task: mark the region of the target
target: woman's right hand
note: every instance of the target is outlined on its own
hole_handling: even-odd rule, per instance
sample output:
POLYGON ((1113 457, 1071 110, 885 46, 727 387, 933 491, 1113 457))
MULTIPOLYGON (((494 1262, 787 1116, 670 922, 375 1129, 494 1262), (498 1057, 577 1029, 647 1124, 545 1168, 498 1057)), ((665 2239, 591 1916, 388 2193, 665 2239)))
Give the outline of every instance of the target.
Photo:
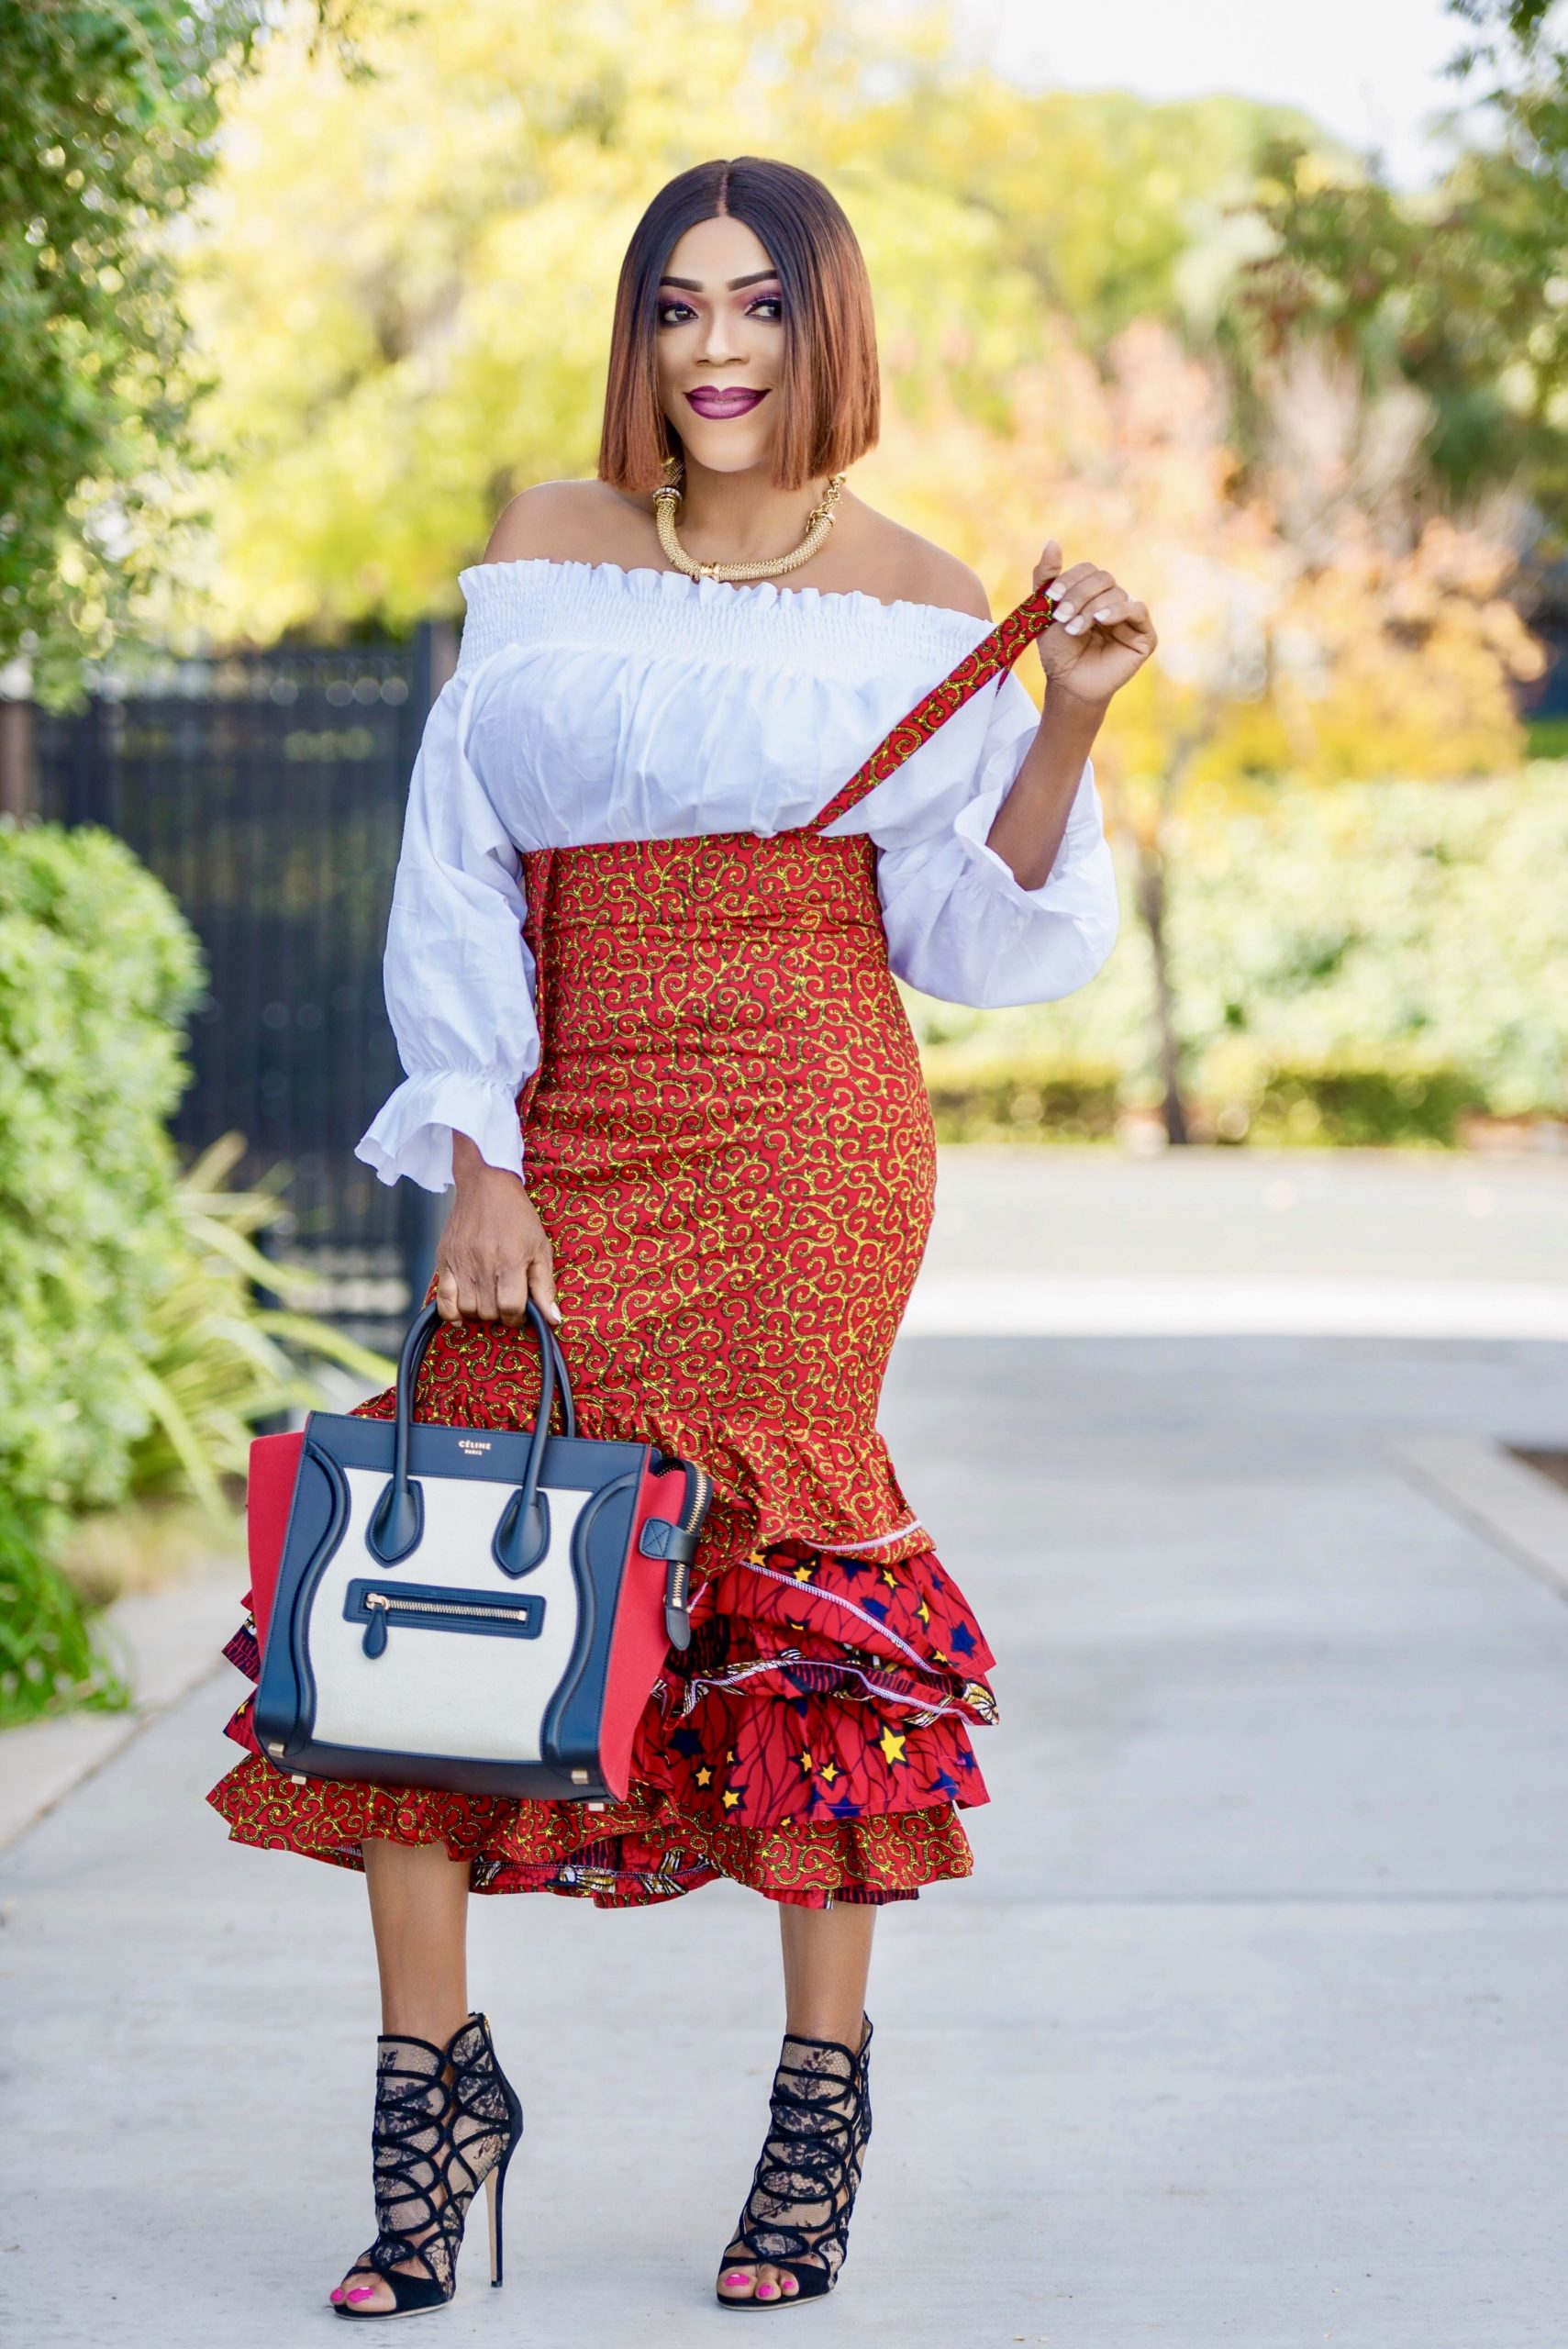
POLYGON ((442 1319, 478 1319, 521 1326, 530 1295, 552 1328, 560 1328, 562 1318, 555 1296, 552 1247, 520 1177, 485 1163, 470 1136, 453 1133, 453 1167, 457 1196, 437 1249, 435 1301, 442 1319))

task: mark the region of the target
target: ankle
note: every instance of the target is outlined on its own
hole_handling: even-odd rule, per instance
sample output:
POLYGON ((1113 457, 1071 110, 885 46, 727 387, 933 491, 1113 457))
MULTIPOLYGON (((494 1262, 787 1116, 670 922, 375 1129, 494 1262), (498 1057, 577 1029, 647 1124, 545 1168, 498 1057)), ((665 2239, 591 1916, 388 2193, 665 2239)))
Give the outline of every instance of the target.
POLYGON ((858 2009, 847 2014, 841 2007, 802 2003, 790 2005, 786 2009, 785 2031, 789 2037, 826 2042, 847 2048, 851 2054, 859 2053, 870 2030, 863 2010, 858 2009))
POLYGON ((414 2038, 445 2050, 469 2020, 466 2007, 445 2000, 436 2001, 414 1996, 385 1996, 383 2002, 382 2036, 414 2038))

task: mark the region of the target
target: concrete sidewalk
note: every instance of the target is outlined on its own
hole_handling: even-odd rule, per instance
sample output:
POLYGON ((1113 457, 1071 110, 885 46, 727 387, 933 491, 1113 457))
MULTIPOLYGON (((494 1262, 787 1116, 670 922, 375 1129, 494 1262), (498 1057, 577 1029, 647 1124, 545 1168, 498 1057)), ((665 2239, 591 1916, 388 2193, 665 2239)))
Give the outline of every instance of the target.
MULTIPOLYGON (((1559 2349, 1567 2327, 1568 2042, 1568 1606, 1388 1464, 1388 1438, 1487 1432, 1552 1443, 1568 1423, 1568 1349, 1296 1340, 923 1339, 900 1347, 885 1419, 896 1457, 998 1649, 1005 1727, 981 1742, 995 1801, 971 1817, 979 1874, 884 1919, 875 1988, 877 2129, 844 2284, 804 2325, 819 2343, 1284 2349, 1559 2349)), ((6 2169, 0 2303, 17 2343, 284 2349, 328 2337, 324 2288, 365 2238, 373 1969, 358 1878, 228 1846, 200 1794, 227 1761, 219 1724, 239 1684, 226 1667, 64 1800, 5 1861, 6 2169)), ((442 2341, 652 2349, 729 2337, 707 2283, 753 2162, 776 2035, 769 1915, 746 1896, 716 1887, 663 1913, 612 1917, 554 1900, 477 1902, 474 1983, 528 2108, 528 2139, 513 2177, 507 2289, 484 2289, 482 2221, 442 2341)))

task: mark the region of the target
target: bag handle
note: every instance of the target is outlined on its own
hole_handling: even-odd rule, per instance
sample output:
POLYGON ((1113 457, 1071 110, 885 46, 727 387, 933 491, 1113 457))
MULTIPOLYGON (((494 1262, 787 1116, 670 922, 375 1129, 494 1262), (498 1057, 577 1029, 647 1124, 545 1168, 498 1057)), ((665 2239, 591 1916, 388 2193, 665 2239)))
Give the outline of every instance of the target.
MULTIPOLYGON (((425 1305, 408 1327, 398 1360, 393 1474, 377 1502, 366 1532, 367 1546, 384 1566, 396 1565, 417 1546, 423 1532, 423 1497, 420 1484, 408 1473, 417 1379, 428 1345, 442 1318, 434 1300, 425 1305)), ((517 1538, 513 1544, 526 1562, 509 1567, 509 1571, 525 1572, 542 1549, 544 1530, 538 1500, 538 1488, 554 1401, 560 1397, 563 1436, 575 1437, 576 1419, 569 1375, 558 1341, 531 1297, 527 1305, 527 1323, 537 1342, 540 1360, 540 1394, 524 1479, 503 1520, 503 1528, 512 1524, 517 1538)))
POLYGON ((859 770, 801 829, 817 833, 849 811, 893 773, 983 686, 1012 666, 1026 648, 1048 629, 1055 618, 1054 581, 1034 590, 890 730, 859 770))

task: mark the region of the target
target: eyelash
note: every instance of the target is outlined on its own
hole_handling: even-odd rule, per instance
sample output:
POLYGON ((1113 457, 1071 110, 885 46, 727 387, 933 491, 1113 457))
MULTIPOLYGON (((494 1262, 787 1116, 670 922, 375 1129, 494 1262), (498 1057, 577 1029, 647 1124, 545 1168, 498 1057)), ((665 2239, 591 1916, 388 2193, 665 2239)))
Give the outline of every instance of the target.
MULTIPOLYGON (((772 322, 782 322, 782 297, 777 295, 758 296, 747 308, 747 317, 759 315, 762 308, 772 309, 775 315, 772 322)), ((690 317, 696 316, 689 306, 676 298, 659 304, 657 313, 657 322, 661 327, 674 323, 666 314, 672 311, 685 311, 690 317)))

